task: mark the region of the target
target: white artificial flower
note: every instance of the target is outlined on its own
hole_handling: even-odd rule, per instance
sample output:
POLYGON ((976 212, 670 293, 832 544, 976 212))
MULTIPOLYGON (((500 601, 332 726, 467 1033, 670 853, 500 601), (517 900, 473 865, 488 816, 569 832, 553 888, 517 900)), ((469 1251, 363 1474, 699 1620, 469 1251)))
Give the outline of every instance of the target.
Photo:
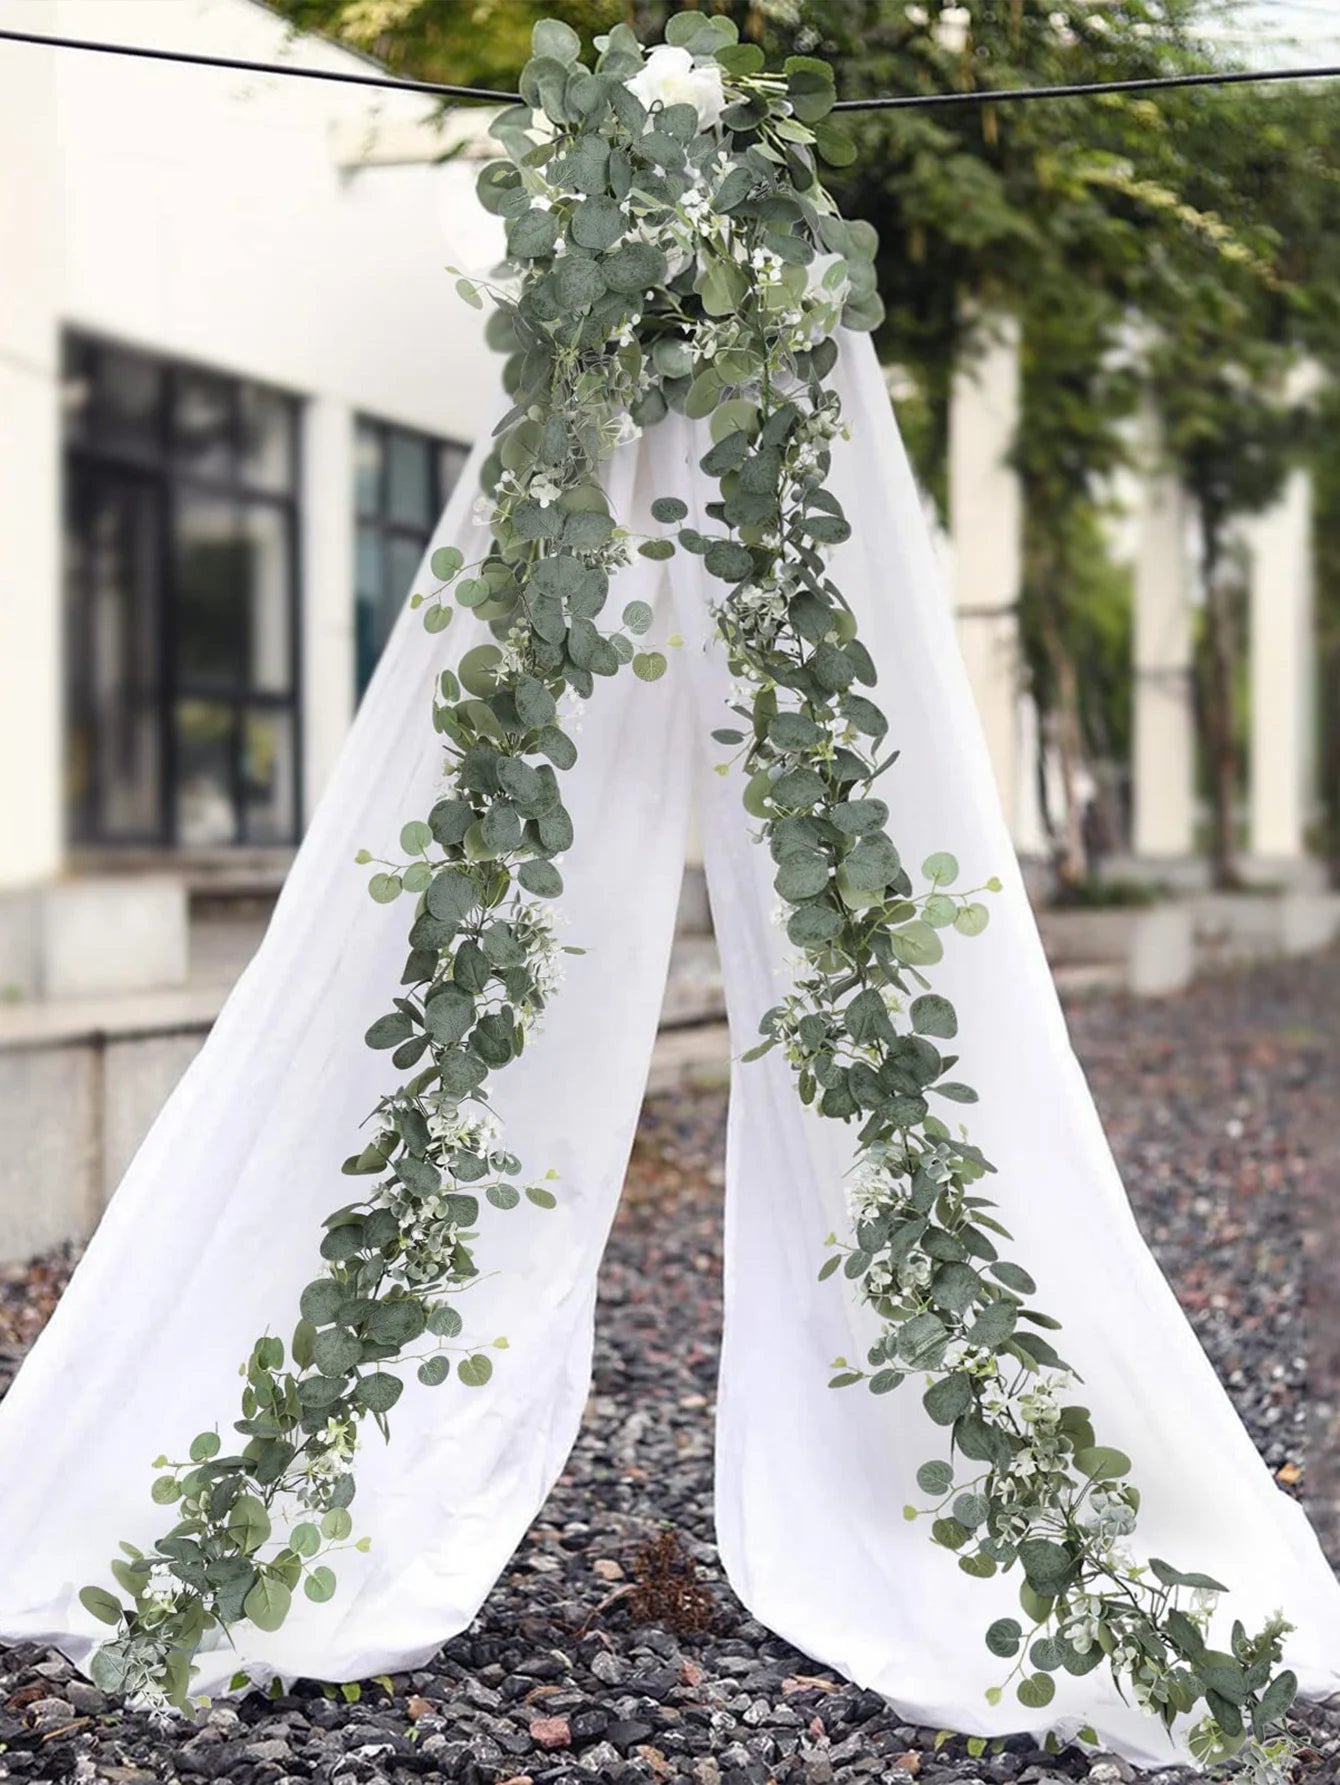
POLYGON ((550 506, 561 495, 561 486, 553 479, 542 474, 532 478, 529 484, 527 493, 543 508, 550 506))
POLYGON ((642 69, 628 83, 629 88, 648 110, 658 103, 666 107, 677 104, 691 104, 697 112, 700 128, 713 128, 719 121, 726 104, 720 68, 714 63, 696 66, 688 49, 662 43, 651 51, 642 69))
POLYGON ((950 54, 959 54, 966 48, 971 20, 971 14, 966 6, 955 6, 943 8, 935 24, 934 34, 940 47, 950 54))
POLYGON ((638 439, 644 430, 634 422, 628 411, 623 411, 615 423, 611 442, 614 447, 630 444, 638 439))

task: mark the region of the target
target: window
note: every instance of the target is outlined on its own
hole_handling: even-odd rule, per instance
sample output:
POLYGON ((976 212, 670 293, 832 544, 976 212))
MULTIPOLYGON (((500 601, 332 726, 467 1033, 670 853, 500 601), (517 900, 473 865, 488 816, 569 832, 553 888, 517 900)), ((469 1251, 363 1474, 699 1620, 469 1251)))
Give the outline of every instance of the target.
POLYGON ((300 811, 297 559, 297 403, 286 394, 75 335, 65 346, 67 799, 72 840, 79 843, 199 847, 283 844, 296 840, 300 811))
POLYGON ((355 636, 357 693, 362 696, 396 617, 408 595, 443 505, 468 455, 464 447, 363 418, 357 426, 355 472, 356 546, 355 636))

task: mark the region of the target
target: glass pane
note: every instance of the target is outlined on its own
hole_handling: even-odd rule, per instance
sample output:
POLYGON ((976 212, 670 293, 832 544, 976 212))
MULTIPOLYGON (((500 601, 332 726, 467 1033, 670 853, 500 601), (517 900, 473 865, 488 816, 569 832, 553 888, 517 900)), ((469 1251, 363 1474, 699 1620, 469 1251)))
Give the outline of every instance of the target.
POLYGON ((67 729, 66 786, 72 833, 78 840, 147 840, 159 835, 161 774, 159 716, 159 501, 150 485, 90 472, 74 481, 67 513, 67 729))
POLYGON ((440 501, 444 504, 455 487, 469 456, 469 448, 453 443, 448 443, 439 448, 439 489, 440 501))
POLYGON ((227 704, 189 699, 176 704, 176 766, 175 811, 177 843, 189 847, 228 845, 237 841, 233 770, 236 723, 235 710, 227 704))
POLYGON ((257 503, 244 509, 241 522, 245 548, 244 580, 240 593, 246 604, 249 641, 249 688, 260 692, 287 693, 291 685, 291 629, 292 625, 290 527, 286 511, 257 503))
POLYGON ((178 461, 184 470, 199 477, 229 478, 235 471, 233 424, 233 387, 230 381, 198 372, 182 372, 177 375, 174 419, 174 441, 178 461))
POLYGON ((175 563, 178 674, 183 679, 223 686, 239 686, 245 681, 250 659, 250 631, 249 618, 251 546, 241 530, 236 505, 226 499, 184 493, 178 497, 175 563))
POLYGON ((355 447, 355 481, 356 511, 360 516, 379 517, 382 512, 382 471, 383 459, 381 433, 367 423, 359 423, 356 430, 355 447))
POLYGON ((291 685, 292 573, 289 518, 285 511, 259 503, 241 507, 226 499, 183 492, 177 505, 176 606, 179 674, 186 682, 287 694, 291 685))
POLYGON ((380 530, 374 526, 360 525, 356 533, 355 646, 356 656, 356 691, 360 696, 366 688, 382 647, 381 614, 384 597, 384 555, 380 530))
POLYGON ((96 369, 94 362, 94 350, 91 343, 67 336, 63 342, 61 399, 63 432, 67 440, 87 441, 91 432, 96 369))
POLYGON ((252 709, 243 718, 242 758, 243 841, 255 844, 279 844, 293 841, 296 833, 295 815, 294 730, 292 714, 271 709, 252 709))
POLYGON ((248 485, 284 495, 292 491, 294 474, 293 461, 294 413, 291 401, 280 393, 252 385, 245 385, 239 388, 241 477, 248 485))
POLYGON ((388 565, 388 585, 383 609, 385 617, 385 637, 389 632, 406 600, 414 592, 423 555, 425 540, 394 537, 389 542, 388 565))
POLYGON ((102 449, 144 457, 156 457, 161 453, 164 391, 162 365, 142 355, 122 349, 90 344, 85 364, 92 379, 92 435, 102 449))
POLYGON ((432 443, 423 437, 392 429, 387 436, 387 507, 391 520, 428 529, 436 519, 432 443))

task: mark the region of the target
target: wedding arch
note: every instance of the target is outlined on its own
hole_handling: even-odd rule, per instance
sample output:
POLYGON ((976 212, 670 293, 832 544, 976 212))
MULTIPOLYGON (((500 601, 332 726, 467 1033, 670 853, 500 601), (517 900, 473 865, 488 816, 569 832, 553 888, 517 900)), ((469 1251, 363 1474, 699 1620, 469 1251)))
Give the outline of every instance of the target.
POLYGON ((488 302, 510 407, 472 460, 483 494, 454 499, 254 963, 135 1162, 56 1316, 0 1411, 0 1632, 57 1640, 108 1690, 160 1708, 280 1673, 352 1677, 429 1653, 471 1617, 565 1461, 586 1392, 594 1274, 625 1164, 663 981, 699 725, 719 746, 704 783, 709 865, 737 1038, 716 1514, 731 1582, 765 1622, 927 1720, 988 1734, 1045 1725, 1157 1759, 1160 1724, 1200 1761, 1286 1777, 1292 1699, 1340 1685, 1340 1595, 1298 1507, 1276 1493, 1135 1231, 1061 1021, 1009 847, 883 384, 865 333, 880 321, 871 227, 839 216, 819 169, 851 160, 827 64, 796 56, 774 73, 724 18, 686 11, 649 53, 624 25, 597 39, 594 63, 565 24, 543 22, 478 195, 506 224, 507 262, 496 278, 458 277, 466 302, 488 302), (327 1175, 369 1099, 376 1103, 313 1260, 309 1233, 327 1175), (65 1578, 120 1519, 114 1590, 65 1578), (157 1459, 150 1503, 134 1512, 151 1423, 186 1453, 157 1459), (974 1140, 958 1118, 979 1094, 956 1075, 959 1017, 983 1102, 974 1140), (242 1355, 240 1419, 183 1437, 219 1404, 242 1355), (824 1522, 812 1563, 789 1543, 807 1496, 824 1522), (375 906, 401 906, 408 935, 350 886, 352 838, 375 906), (1214 1575, 1149 1553, 1185 1538, 1214 1575), (339 1619, 331 1557, 352 1550, 339 1619), (355 1480, 379 1530, 355 1536, 355 1480), (591 954, 561 941, 560 897, 591 954), (1224 1619, 1222 1571, 1245 1617, 1224 1619), (423 748, 427 705, 441 754, 423 748))

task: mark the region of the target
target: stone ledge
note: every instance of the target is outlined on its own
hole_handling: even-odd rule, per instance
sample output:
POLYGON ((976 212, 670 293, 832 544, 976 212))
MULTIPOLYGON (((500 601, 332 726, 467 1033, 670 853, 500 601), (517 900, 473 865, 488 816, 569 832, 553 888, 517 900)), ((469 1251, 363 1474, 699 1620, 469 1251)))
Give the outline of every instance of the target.
POLYGON ((116 997, 27 1001, 0 1005, 0 1055, 81 1045, 86 1046, 180 1034, 205 1034, 215 1021, 230 988, 223 986, 207 986, 116 997))
POLYGON ((107 996, 180 987, 187 983, 189 952, 187 891, 181 879, 168 875, 74 879, 0 892, 0 992, 27 998, 55 999, 107 996))
POLYGON ((1042 910, 1039 914, 1039 926, 1049 959, 1057 976, 1104 970, 1118 987, 1138 996, 1161 996, 1183 989, 1192 979, 1196 964, 1195 918, 1189 904, 1171 902, 1162 905, 1111 909, 1042 910))

